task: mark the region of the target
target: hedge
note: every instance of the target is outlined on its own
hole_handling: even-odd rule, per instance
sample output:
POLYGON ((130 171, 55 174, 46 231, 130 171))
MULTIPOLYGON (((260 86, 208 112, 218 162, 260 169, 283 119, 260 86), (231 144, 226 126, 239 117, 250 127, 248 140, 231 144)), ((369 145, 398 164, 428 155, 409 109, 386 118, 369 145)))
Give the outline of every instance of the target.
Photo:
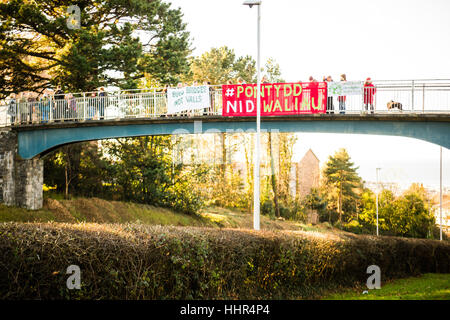
POLYGON ((246 230, 150 226, 135 224, 117 224, 3 223, 0 227, 0 299, 296 299, 317 297, 326 289, 365 283, 368 276, 365 271, 369 265, 375 264, 381 268, 382 282, 388 279, 428 273, 450 273, 450 243, 431 240, 365 236, 346 234, 339 235, 301 232, 258 232, 246 230), (67 267, 73 264, 81 268, 81 290, 67 290, 67 267))

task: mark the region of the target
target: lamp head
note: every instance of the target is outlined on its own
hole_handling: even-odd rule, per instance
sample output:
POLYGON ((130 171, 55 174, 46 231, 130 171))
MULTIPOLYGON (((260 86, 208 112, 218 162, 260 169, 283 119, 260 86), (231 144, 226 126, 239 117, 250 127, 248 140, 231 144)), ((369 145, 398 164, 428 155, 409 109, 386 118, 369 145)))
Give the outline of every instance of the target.
POLYGON ((261 2, 263 1, 257 0, 247 0, 245 1, 244 1, 243 5, 248 5, 251 9, 253 5, 261 5, 261 2))

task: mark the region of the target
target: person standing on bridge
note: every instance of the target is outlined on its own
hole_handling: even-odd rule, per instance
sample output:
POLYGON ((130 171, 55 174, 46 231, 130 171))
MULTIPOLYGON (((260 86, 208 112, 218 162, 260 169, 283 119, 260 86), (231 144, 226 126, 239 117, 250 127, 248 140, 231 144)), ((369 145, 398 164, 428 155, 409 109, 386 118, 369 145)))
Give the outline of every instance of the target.
POLYGON ((58 85, 55 92, 54 96, 53 113, 53 118, 55 119, 56 118, 58 122, 64 115, 63 113, 65 109, 65 97, 64 93, 61 88, 62 87, 58 85))
POLYGON ((17 110, 17 104, 16 97, 14 93, 11 93, 8 105, 8 113, 10 116, 10 120, 11 124, 14 124, 16 120, 17 110))
MULTIPOLYGON (((328 96, 327 101, 327 113, 334 114, 334 113, 333 96, 328 96)), ((329 76, 323 81, 329 82, 333 82, 332 78, 333 77, 329 76)))
POLYGON ((27 106, 28 102, 27 103, 28 98, 26 93, 22 93, 19 95, 18 102, 19 121, 22 124, 26 122, 28 109, 27 110, 27 106))
POLYGON ((370 104, 371 113, 373 114, 374 112, 374 96, 376 92, 376 89, 372 82, 371 77, 367 78, 364 84, 364 103, 365 109, 367 112, 370 104))
POLYGON ((33 116, 35 116, 37 112, 37 98, 33 94, 29 94, 28 97, 28 123, 30 123, 30 125, 33 121, 33 116))
POLYGON ((63 113, 64 121, 66 121, 70 119, 71 118, 70 105, 70 93, 66 93, 64 97, 64 106, 63 113))
POLYGON ((46 123, 49 121, 50 105, 50 100, 48 96, 48 93, 44 93, 44 94, 39 100, 39 107, 41 118, 42 123, 46 123))
POLYGON ((71 119, 77 121, 77 111, 76 100, 72 93, 69 93, 68 105, 69 117, 71 119))
MULTIPOLYGON (((346 105, 345 107, 346 100, 346 96, 338 96, 338 98, 340 114, 345 114, 345 113, 346 105)), ((340 76, 340 81, 343 82, 347 82, 345 73, 340 76)))
POLYGON ((86 120, 92 120, 95 118, 96 114, 96 93, 94 92, 92 92, 90 96, 89 98, 88 96, 88 119, 86 120))
POLYGON ((99 102, 99 119, 102 120, 104 119, 105 109, 107 106, 107 93, 106 93, 104 88, 102 86, 98 95, 100 101, 99 102))
MULTIPOLYGON (((204 86, 208 86, 208 89, 210 101, 210 109, 213 110, 214 110, 214 91, 212 87, 211 86, 211 82, 207 81, 204 81, 203 84, 204 86)), ((208 108, 204 108, 203 112, 203 116, 209 115, 208 114, 208 108)))

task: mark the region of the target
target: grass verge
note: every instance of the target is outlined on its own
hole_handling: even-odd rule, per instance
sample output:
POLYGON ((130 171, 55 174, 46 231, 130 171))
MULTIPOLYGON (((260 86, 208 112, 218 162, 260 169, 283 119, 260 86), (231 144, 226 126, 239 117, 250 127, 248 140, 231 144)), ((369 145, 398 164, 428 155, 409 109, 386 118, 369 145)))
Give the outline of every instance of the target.
MULTIPOLYGON (((188 215, 164 208, 128 202, 110 201, 97 198, 74 198, 70 200, 51 198, 46 198, 42 209, 34 211, 14 207, 10 207, 0 204, 0 222, 52 222, 75 223, 85 222, 102 223, 137 223, 153 225, 190 226, 222 228, 236 228, 251 229, 253 225, 253 216, 249 213, 217 207, 210 207, 202 209, 198 215, 188 215)), ((298 222, 261 216, 261 229, 268 230, 295 230, 338 233, 343 232, 324 224, 313 226, 298 222)))
POLYGON ((367 288, 362 287, 346 290, 343 292, 331 294, 324 297, 323 300, 450 300, 450 274, 424 274, 420 276, 401 279, 391 280, 386 283, 381 285, 381 289, 367 290, 367 288))

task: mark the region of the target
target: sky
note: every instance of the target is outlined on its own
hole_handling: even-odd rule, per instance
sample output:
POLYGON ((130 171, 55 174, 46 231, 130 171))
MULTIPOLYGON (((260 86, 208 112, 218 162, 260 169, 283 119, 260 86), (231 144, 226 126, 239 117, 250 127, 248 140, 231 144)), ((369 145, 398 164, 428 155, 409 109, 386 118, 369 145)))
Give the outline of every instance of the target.
MULTIPOLYGON (((347 74, 347 80, 362 80, 369 76, 376 80, 439 78, 450 79, 450 43, 449 39, 450 27, 450 1, 446 0, 369 0, 311 0, 307 1, 291 0, 263 0, 261 8, 261 52, 262 62, 272 56, 280 65, 282 73, 286 81, 294 81, 305 80, 311 75, 318 79, 330 74, 336 80, 342 72, 347 74)), ((184 15, 184 19, 193 39, 194 55, 199 55, 213 47, 227 46, 234 49, 239 56, 249 54, 256 58, 256 8, 242 5, 243 0, 171 0, 172 6, 181 8, 184 15)))
MULTIPOLYGON (((317 79, 330 75, 336 80, 344 72, 349 80, 363 80, 368 77, 377 80, 450 79, 450 0, 370 0, 311 0, 307 1, 289 0, 263 0, 261 8, 261 57, 263 62, 270 58, 279 63, 283 78, 288 82, 305 81, 312 75, 317 79)), ((359 167, 358 172, 365 181, 375 181, 376 167, 380 168, 380 181, 398 183, 404 188, 414 181, 436 189, 439 188, 439 146, 412 138, 366 135, 299 133, 294 155, 295 162, 311 147, 323 165, 329 155, 341 148, 346 148, 355 164, 359 167)), ((193 56, 198 56, 214 47, 227 46, 235 50, 237 55, 251 55, 256 58, 256 27, 257 9, 242 5, 243 0, 171 0, 172 6, 181 8, 192 39, 193 56)), ((450 152, 443 147, 443 187, 450 187, 450 152)))

